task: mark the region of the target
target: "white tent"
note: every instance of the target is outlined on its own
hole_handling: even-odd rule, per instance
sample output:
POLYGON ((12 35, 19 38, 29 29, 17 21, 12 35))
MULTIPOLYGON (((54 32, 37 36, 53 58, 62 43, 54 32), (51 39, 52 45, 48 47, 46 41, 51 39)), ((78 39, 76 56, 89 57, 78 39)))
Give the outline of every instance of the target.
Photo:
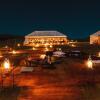
POLYGON ((44 44, 51 45, 62 45, 67 44, 68 40, 67 41, 67 36, 62 33, 61 33, 57 31, 35 31, 25 36, 24 46, 25 45, 31 46, 38 45, 46 45, 44 44))
POLYGON ((90 36, 90 44, 100 44, 100 31, 97 31, 97 32, 91 35, 90 36))

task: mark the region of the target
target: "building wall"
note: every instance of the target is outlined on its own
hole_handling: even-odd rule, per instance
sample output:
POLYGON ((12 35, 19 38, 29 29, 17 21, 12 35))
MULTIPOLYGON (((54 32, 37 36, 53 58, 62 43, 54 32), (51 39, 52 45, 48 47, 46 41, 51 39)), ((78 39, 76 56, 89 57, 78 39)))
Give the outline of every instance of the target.
POLYGON ((100 44, 100 36, 90 36, 90 44, 100 44))
POLYGON ((68 40, 67 41, 67 37, 43 37, 37 36, 35 37, 31 36, 33 37, 29 36, 31 37, 26 37, 24 43, 24 45, 31 46, 37 45, 37 44, 41 46, 44 45, 63 45, 67 44, 68 40))

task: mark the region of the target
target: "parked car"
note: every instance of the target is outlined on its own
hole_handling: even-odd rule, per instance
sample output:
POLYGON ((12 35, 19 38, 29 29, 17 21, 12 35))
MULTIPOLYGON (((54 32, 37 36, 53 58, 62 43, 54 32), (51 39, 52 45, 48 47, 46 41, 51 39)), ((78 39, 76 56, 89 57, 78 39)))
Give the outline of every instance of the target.
POLYGON ((53 56, 58 57, 65 57, 65 54, 67 54, 61 51, 55 51, 54 53, 53 51, 53 56))
POLYGON ((88 58, 88 54, 87 53, 76 50, 72 51, 67 51, 65 55, 66 55, 66 57, 78 58, 81 59, 87 59, 88 58))
POLYGON ((94 67, 95 66, 100 65, 100 57, 96 56, 91 56, 91 59, 94 67))

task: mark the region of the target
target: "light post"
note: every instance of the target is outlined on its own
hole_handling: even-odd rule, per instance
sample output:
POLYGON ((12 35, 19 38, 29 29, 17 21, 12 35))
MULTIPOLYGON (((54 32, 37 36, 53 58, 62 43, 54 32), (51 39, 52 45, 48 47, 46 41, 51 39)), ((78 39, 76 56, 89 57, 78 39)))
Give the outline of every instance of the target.
POLYGON ((2 66, 1 69, 1 86, 3 89, 3 75, 2 66))
POLYGON ((9 59, 6 58, 3 63, 2 68, 1 66, 1 71, 2 83, 2 89, 3 87, 4 75, 4 74, 9 72, 9 70, 10 72, 12 68, 12 84, 14 88, 14 71, 13 73, 14 67, 11 68, 11 64, 9 60, 9 59))
POLYGON ((87 62, 87 66, 89 69, 93 69, 93 63, 90 55, 87 62))
POLYGON ((2 83, 1 81, 2 87, 3 89, 4 77, 5 72, 8 72, 10 68, 10 63, 8 59, 5 59, 1 67, 1 79, 2 83))
POLYGON ((14 67, 13 65, 12 72, 12 83, 14 89, 14 67))
POLYGON ((100 52, 98 52, 98 57, 100 57, 100 52))
POLYGON ((14 49, 12 52, 13 55, 17 53, 16 52, 14 49))
POLYGON ((87 66, 89 70, 88 71, 88 78, 89 76, 88 84, 90 85, 94 85, 95 77, 94 75, 93 62, 91 58, 91 57, 90 55, 87 62, 87 66))

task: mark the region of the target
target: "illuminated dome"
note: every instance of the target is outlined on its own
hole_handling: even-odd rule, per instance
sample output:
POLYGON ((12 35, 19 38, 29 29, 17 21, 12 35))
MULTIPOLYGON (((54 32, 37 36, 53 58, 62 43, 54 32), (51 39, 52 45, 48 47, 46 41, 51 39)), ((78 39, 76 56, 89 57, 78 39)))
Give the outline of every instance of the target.
POLYGON ((38 45, 40 46, 45 45, 63 45, 67 44, 67 36, 62 33, 61 33, 57 31, 35 31, 25 36, 24 46, 25 45, 31 46, 38 45))
POLYGON ((66 37, 67 36, 57 31, 35 31, 31 33, 26 36, 62 36, 66 37))
POLYGON ((97 32, 91 35, 90 36, 90 44, 99 44, 100 46, 100 31, 97 31, 97 32))

